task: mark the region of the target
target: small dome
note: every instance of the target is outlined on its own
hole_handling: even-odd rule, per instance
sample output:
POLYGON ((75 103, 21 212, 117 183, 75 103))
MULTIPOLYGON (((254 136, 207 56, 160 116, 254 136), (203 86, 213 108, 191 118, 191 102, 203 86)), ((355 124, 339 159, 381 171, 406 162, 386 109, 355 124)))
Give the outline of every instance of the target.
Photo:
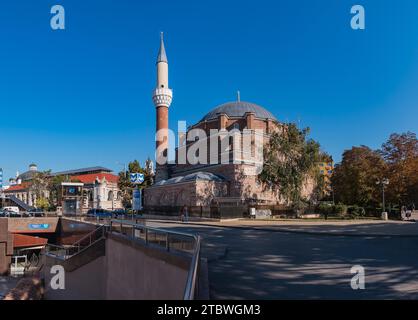
POLYGON ((256 118, 277 120, 273 114, 264 108, 260 106, 253 103, 241 101, 237 101, 233 102, 229 102, 221 105, 215 108, 203 117, 200 122, 205 121, 212 120, 217 118, 219 114, 225 114, 232 118, 235 117, 244 117, 245 113, 250 112, 254 113, 256 118))

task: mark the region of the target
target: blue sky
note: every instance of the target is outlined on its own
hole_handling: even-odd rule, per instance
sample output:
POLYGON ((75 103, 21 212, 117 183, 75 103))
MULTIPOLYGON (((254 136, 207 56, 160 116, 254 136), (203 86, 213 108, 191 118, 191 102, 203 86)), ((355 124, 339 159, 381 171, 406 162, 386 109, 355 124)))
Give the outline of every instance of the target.
POLYGON ((32 0, 4 1, 0 2, 0 81, 1 139, 0 166, 5 169, 5 179, 26 168, 33 161, 42 169, 62 170, 97 165, 102 165, 120 171, 120 164, 135 159, 144 160, 154 152, 155 112, 150 95, 155 84, 155 61, 158 49, 160 31, 164 31, 170 67, 170 85, 174 91, 174 99, 170 111, 170 124, 174 129, 178 119, 192 124, 217 105, 235 99, 237 89, 241 91, 241 98, 261 105, 273 112, 280 121, 299 121, 301 126, 310 126, 312 135, 338 162, 344 150, 361 143, 377 149, 392 132, 418 131, 418 1, 315 0, 201 1, 161 0, 157 1, 107 0, 32 0), (350 7, 361 3, 366 9, 366 31, 355 31, 350 28, 350 7), (66 31, 53 31, 50 27, 50 8, 56 4, 64 5, 66 12, 66 31))

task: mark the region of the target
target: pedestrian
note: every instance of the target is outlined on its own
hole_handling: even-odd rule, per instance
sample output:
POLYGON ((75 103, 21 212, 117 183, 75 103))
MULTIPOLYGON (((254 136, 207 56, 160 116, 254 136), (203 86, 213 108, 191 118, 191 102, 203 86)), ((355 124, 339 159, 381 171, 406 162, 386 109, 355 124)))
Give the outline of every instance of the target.
POLYGON ((185 222, 188 222, 189 217, 188 216, 188 208, 185 204, 184 209, 184 216, 185 222))
POLYGON ((184 220, 184 214, 185 206, 183 206, 180 210, 180 221, 183 222, 184 220))
POLYGON ((406 212, 406 208, 407 207, 403 206, 401 208, 401 220, 406 220, 407 217, 406 212))

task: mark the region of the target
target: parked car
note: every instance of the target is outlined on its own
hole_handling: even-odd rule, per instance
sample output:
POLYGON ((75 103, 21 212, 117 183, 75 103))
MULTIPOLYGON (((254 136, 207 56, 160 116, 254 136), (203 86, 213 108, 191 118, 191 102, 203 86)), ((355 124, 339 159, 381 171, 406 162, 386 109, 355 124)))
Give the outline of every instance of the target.
POLYGON ((19 214, 20 211, 18 207, 16 206, 7 206, 9 207, 4 207, 3 210, 6 211, 14 212, 18 214, 19 214))
POLYGON ((33 209, 28 211, 28 215, 31 217, 44 217, 45 215, 45 214, 42 209, 33 209))
POLYGON ((90 209, 89 211, 88 209, 87 215, 88 217, 103 218, 112 218, 112 212, 108 210, 102 209, 90 209))
POLYGON ((113 211, 112 210, 113 217, 116 218, 125 218, 127 214, 127 211, 124 209, 117 209, 113 211))
POLYGON ((18 213, 14 211, 5 210, 4 213, 5 213, 5 217, 12 218, 20 218, 24 216, 20 213, 18 213))

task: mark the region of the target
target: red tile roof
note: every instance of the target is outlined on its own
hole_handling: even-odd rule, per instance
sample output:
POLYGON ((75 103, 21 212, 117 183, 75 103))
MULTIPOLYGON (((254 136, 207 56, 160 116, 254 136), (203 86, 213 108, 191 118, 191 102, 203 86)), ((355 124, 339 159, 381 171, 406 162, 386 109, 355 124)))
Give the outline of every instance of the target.
POLYGON ((19 234, 13 234, 13 242, 14 248, 23 247, 27 247, 42 246, 46 244, 48 240, 49 239, 44 238, 31 236, 19 234))
POLYGON ((10 186, 8 189, 4 190, 5 193, 9 192, 20 191, 26 190, 30 185, 30 183, 26 182, 22 182, 21 184, 17 185, 10 186))
POLYGON ((119 176, 113 174, 105 173, 99 173, 95 174, 88 174, 75 176, 71 177, 72 182, 79 181, 86 184, 94 183, 95 182, 97 178, 101 181, 104 177, 108 182, 117 183, 119 179, 119 176))

